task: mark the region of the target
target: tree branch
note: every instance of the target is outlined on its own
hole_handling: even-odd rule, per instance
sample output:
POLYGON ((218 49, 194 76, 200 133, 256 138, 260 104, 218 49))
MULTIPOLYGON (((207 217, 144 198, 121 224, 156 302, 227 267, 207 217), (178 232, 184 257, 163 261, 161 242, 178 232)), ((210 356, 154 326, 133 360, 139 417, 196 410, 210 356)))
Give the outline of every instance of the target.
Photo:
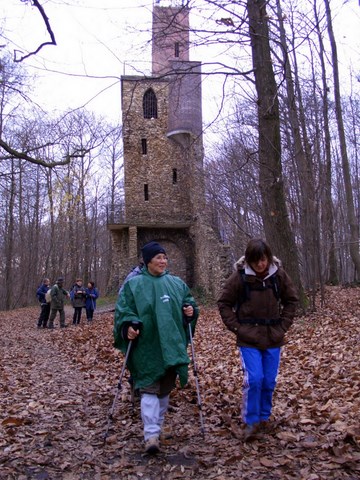
MULTIPOLYGON (((71 154, 67 154, 63 160, 59 161, 54 161, 48 162, 39 158, 33 157, 24 152, 20 152, 14 149, 1 139, 0 140, 0 147, 10 155, 6 158, 13 159, 14 158, 27 161, 31 163, 43 166, 48 168, 52 168, 58 166, 62 166, 68 164, 72 159, 77 158, 83 158, 92 149, 86 149, 76 150, 71 154)), ((1 158, 4 160, 5 158, 1 158)))
POLYGON ((50 37, 51 41, 40 44, 38 48, 32 52, 31 52, 26 55, 21 56, 20 58, 16 58, 16 54, 20 51, 16 50, 14 52, 14 62, 21 62, 26 59, 33 55, 36 55, 44 46, 49 45, 56 45, 56 40, 53 32, 48 18, 43 8, 40 4, 38 0, 32 0, 34 6, 39 10, 41 17, 42 17, 45 24, 50 37))

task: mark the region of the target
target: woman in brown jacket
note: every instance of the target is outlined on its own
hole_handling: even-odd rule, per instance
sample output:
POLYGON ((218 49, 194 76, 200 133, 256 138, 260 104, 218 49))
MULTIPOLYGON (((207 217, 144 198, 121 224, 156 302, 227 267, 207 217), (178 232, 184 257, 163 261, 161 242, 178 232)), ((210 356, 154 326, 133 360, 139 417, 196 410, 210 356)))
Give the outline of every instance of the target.
POLYGON ((236 334, 244 376, 243 391, 243 405, 242 416, 245 424, 244 439, 248 440, 253 439, 262 427, 266 428, 272 410, 272 398, 276 383, 280 359, 280 348, 284 343, 285 334, 292 324, 298 300, 297 292, 289 276, 280 265, 279 260, 274 257, 269 246, 261 239, 252 239, 248 244, 244 255, 235 265, 235 270, 228 279, 218 301, 218 306, 223 322, 229 330, 236 334))

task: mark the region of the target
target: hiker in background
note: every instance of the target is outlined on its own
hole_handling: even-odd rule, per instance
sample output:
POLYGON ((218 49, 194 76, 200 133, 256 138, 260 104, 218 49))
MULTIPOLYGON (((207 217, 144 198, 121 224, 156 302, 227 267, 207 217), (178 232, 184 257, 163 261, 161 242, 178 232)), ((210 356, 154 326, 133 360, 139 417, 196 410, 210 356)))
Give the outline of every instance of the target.
POLYGON ((175 386, 177 375, 183 387, 187 382, 189 357, 187 352, 189 323, 194 329, 199 311, 187 285, 178 277, 169 274, 167 270, 167 257, 164 248, 156 242, 151 242, 143 247, 142 253, 145 266, 140 273, 126 282, 116 304, 114 330, 114 346, 125 353, 130 341, 136 340, 131 349, 128 364, 134 383, 135 389, 139 389, 141 397, 140 407, 144 429, 145 451, 150 454, 159 452, 159 438, 164 419, 169 403, 169 394, 175 386))
POLYGON ((98 298, 99 294, 97 288, 95 288, 95 284, 93 281, 89 281, 87 285, 86 292, 86 302, 85 300, 86 315, 87 321, 90 322, 93 320, 93 315, 96 308, 96 299, 98 298))
POLYGON ((45 295, 50 288, 50 281, 48 278, 44 278, 41 286, 37 290, 36 294, 38 299, 40 303, 41 309, 37 324, 37 328, 45 327, 46 329, 50 313, 50 302, 47 302, 45 295))
POLYGON ((75 283, 70 293, 71 302, 74 309, 73 318, 72 322, 74 326, 80 324, 82 310, 86 305, 86 290, 82 283, 82 279, 77 278, 75 283))
POLYGON ((57 280, 56 284, 52 287, 50 292, 51 298, 51 306, 50 304, 51 309, 48 328, 53 330, 54 326, 54 322, 57 312, 59 312, 60 320, 60 327, 63 328, 67 326, 65 323, 65 318, 64 303, 66 298, 70 298, 69 292, 63 288, 64 280, 61 276, 57 280))
POLYGON ((227 280, 217 303, 223 321, 227 328, 236 335, 244 377, 243 384, 243 404, 242 417, 244 424, 244 440, 249 441, 254 439, 263 432, 270 431, 271 427, 269 420, 272 409, 272 399, 277 377, 280 360, 280 347, 285 344, 284 335, 292 325, 298 299, 296 290, 290 278, 281 266, 280 261, 273 255, 269 246, 261 239, 251 239, 248 244, 245 253, 234 265, 235 270, 227 280))
POLYGON ((141 260, 139 260, 139 262, 137 266, 133 267, 131 271, 128 273, 121 286, 118 292, 119 296, 122 291, 126 282, 131 278, 141 273, 142 270, 144 266, 144 262, 141 260))

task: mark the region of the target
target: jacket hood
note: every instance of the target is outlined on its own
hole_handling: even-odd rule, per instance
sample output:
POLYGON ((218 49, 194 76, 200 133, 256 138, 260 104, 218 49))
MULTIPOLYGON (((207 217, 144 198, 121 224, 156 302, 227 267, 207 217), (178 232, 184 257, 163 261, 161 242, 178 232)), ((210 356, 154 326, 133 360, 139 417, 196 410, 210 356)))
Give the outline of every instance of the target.
MULTIPOLYGON (((234 264, 234 270, 241 270, 245 269, 245 273, 251 275, 256 275, 254 271, 252 269, 245 261, 245 257, 243 254, 234 264)), ((281 261, 278 257, 274 256, 273 257, 273 262, 269 267, 269 276, 273 274, 282 266, 282 262, 281 261)))

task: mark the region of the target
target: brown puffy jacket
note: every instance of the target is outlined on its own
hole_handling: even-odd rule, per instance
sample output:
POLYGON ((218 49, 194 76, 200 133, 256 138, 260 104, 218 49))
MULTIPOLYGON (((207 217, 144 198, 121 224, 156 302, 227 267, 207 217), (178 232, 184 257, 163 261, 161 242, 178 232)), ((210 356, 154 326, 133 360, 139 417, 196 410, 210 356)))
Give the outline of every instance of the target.
POLYGON ((245 274, 245 280, 248 284, 249 288, 244 287, 244 280, 241 274, 244 268, 243 258, 235 264, 236 269, 227 280, 222 292, 217 302, 223 322, 229 330, 236 334, 238 346, 254 347, 260 349, 279 347, 285 344, 285 334, 292 324, 298 301, 298 297, 295 287, 287 273, 280 265, 278 260, 270 266, 268 278, 261 279, 253 275, 245 274), (276 273, 279 293, 277 298, 275 294, 271 277, 276 273))

